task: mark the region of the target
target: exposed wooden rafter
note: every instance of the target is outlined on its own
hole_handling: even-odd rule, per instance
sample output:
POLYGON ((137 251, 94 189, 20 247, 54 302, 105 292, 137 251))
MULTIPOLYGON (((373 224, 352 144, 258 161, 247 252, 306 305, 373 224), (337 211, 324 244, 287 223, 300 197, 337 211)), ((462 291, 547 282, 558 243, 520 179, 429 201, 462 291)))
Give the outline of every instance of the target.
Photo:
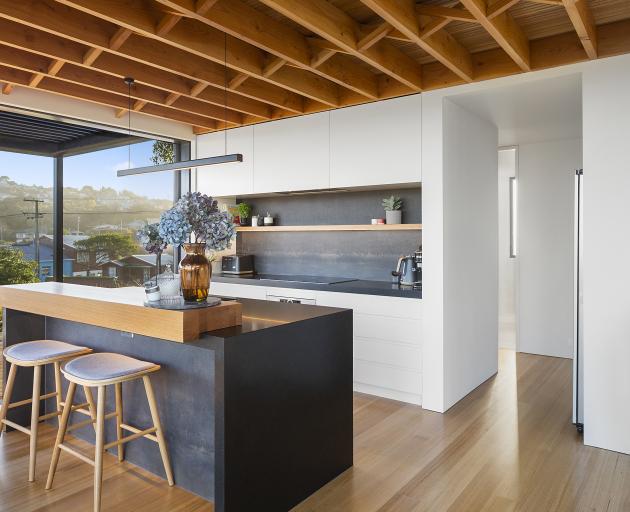
POLYGON ((361 37, 361 25, 346 13, 325 0, 260 0, 266 5, 303 26, 342 49, 402 83, 411 89, 417 91, 422 89, 421 67, 411 58, 389 42, 383 40, 363 50, 359 50, 358 43, 361 37))
POLYGON ((589 7, 586 0, 563 0, 563 4, 589 58, 593 59, 597 58, 597 33, 595 24, 589 7))
POLYGON ((464 80, 469 82, 473 80, 473 69, 472 60, 469 52, 450 35, 446 31, 438 30, 423 36, 421 27, 418 19, 414 0, 361 0, 365 5, 369 7, 377 14, 396 28, 411 40, 464 80))
MULTIPOLYGON (((372 18, 355 19, 350 0, 9 0, 0 0, 0 93, 9 94, 12 87, 28 87, 109 106, 122 117, 130 109, 123 77, 132 76, 136 80, 131 92, 132 111, 188 124, 198 133, 363 103, 370 101, 572 63, 630 52, 630 17, 617 10, 611 23, 596 25, 586 0, 454 0, 428 3, 418 0, 359 0, 375 14, 372 18), (518 2, 533 2, 551 6, 548 12, 568 13, 574 30, 563 33, 541 17, 542 30, 554 35, 529 40, 511 15, 518 2), (485 30, 497 45, 472 53, 467 47, 486 37, 485 30)), ((598 19, 605 18, 606 3, 615 0, 598 0, 598 19)), ((526 8, 518 10, 518 20, 529 14, 526 8)))
POLYGON ((487 16, 488 8, 487 0, 461 0, 461 2, 474 16, 499 45, 522 70, 527 71, 531 70, 530 61, 529 41, 520 27, 509 13, 504 12, 491 19, 487 16))

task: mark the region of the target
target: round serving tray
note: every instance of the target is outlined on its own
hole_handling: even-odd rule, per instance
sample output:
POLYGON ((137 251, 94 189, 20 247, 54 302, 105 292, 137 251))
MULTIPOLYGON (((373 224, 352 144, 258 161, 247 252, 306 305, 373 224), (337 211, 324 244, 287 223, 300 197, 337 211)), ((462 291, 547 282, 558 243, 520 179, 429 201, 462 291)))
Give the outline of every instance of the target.
POLYGON ((164 299, 152 302, 146 301, 143 306, 159 309, 180 310, 197 309, 211 307, 221 304, 221 299, 217 297, 208 297, 207 301, 199 302, 186 302, 183 298, 177 299, 164 299))

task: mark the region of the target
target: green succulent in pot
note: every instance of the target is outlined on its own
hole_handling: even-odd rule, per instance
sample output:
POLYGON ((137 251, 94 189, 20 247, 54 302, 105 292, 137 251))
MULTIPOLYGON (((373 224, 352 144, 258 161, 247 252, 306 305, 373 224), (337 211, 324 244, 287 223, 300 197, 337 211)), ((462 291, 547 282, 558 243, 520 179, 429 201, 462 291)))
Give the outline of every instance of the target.
POLYGON ((242 202, 236 205, 240 220, 240 224, 243 226, 247 225, 249 219, 250 219, 252 211, 252 207, 249 203, 242 202))
POLYGON ((386 224, 402 224, 402 211, 403 202, 401 198, 393 195, 388 198, 383 199, 382 205, 386 213, 386 224))

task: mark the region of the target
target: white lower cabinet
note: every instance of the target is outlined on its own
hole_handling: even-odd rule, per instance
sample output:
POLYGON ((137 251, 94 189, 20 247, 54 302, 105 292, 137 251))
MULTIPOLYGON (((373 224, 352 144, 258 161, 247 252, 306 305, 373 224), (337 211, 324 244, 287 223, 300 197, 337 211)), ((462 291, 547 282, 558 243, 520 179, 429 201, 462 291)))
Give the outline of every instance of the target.
POLYGON ((354 321, 354 390, 361 392, 420 405, 422 401, 422 301, 418 299, 292 289, 225 283, 212 283, 210 292, 219 295, 267 300, 271 298, 281 297, 290 301, 299 299, 304 303, 326 306, 352 309, 354 321))

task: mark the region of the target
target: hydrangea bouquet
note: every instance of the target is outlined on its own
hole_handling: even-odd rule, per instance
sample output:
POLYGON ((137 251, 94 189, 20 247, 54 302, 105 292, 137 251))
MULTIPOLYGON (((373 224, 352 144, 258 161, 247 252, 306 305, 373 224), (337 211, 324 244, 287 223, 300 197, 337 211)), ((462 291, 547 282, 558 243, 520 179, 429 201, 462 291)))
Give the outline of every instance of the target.
POLYGON ((215 251, 221 251, 231 246, 231 239, 235 236, 236 229, 228 213, 219 211, 216 201, 212 197, 196 192, 183 195, 173 207, 162 214, 159 224, 159 235, 166 243, 179 246, 185 243, 205 243, 208 248, 215 251))
POLYGON ((161 271, 161 255, 168 245, 166 241, 160 236, 158 223, 153 223, 151 224, 147 223, 137 232, 136 237, 142 246, 148 253, 156 255, 156 263, 157 269, 156 280, 161 271))

